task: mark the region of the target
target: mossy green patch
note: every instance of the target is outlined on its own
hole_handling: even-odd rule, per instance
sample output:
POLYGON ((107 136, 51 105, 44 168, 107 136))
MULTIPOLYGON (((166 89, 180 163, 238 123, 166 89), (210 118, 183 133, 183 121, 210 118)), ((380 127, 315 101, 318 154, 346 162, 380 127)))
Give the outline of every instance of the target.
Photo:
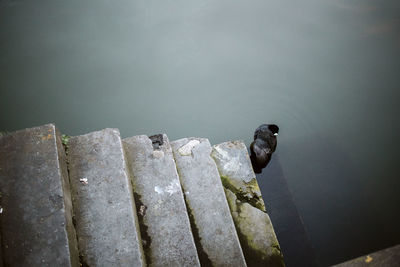
POLYGON ((271 223, 267 214, 259 210, 244 201, 244 203, 239 200, 233 192, 225 188, 225 192, 239 238, 246 260, 248 266, 267 266, 280 267, 284 266, 283 257, 271 223))
POLYGON ((69 139, 70 141, 71 136, 63 134, 61 137, 62 143, 63 145, 67 147, 68 145, 69 139))
POLYGON ((68 148, 69 148, 68 144, 71 137, 71 136, 63 134, 61 137, 61 141, 65 151, 65 154, 68 155, 68 148))
POLYGON ((5 136, 11 133, 7 131, 0 131, 0 137, 5 136))
POLYGON ((223 184, 223 186, 233 192, 240 201, 248 203, 253 206, 260 210, 265 212, 266 210, 264 202, 261 196, 260 189, 257 182, 256 178, 253 178, 250 182, 246 183, 247 182, 235 180, 225 176, 221 176, 221 180, 223 184))

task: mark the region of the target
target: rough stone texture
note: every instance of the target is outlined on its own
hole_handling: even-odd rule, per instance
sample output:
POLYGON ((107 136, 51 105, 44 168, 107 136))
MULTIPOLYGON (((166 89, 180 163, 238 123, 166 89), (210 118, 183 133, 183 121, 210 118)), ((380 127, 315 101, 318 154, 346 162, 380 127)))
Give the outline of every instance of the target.
POLYGON ((229 189, 225 189, 226 194, 235 224, 246 260, 248 266, 284 266, 282 254, 268 214, 254 207, 247 203, 239 201, 234 193, 232 193, 229 189))
POLYGON ((225 142, 214 146, 211 154, 217 165, 224 187, 227 188, 237 195, 239 199, 244 201, 252 205, 261 210, 266 211, 265 207, 257 181, 251 163, 245 144, 241 141, 233 141, 229 142, 225 142))
POLYGON ((334 266, 335 267, 362 267, 366 266, 373 267, 389 267, 400 266, 400 245, 396 245, 396 246, 385 249, 371 254, 354 259, 334 266))
POLYGON ((150 137, 143 135, 131 137, 123 140, 123 144, 125 152, 127 164, 132 179, 136 202, 141 204, 136 206, 141 224, 142 239, 145 240, 143 246, 145 251, 147 262, 150 266, 200 266, 187 212, 181 187, 170 145, 167 136, 164 134, 150 137))
POLYGON ((190 213, 192 229, 202 266, 246 266, 243 254, 229 209, 217 168, 210 155, 212 149, 208 140, 201 138, 185 138, 170 143, 171 144, 182 186, 185 196, 186 204, 190 213))
POLYGON ((19 131, 0 137, 0 188, 2 213, 0 213, 3 262, 5 266, 78 266, 79 264, 75 233, 72 222, 72 209, 67 172, 65 163, 64 152, 59 134, 54 125, 50 124, 42 126, 19 131))
POLYGON ((104 130, 70 138, 68 145, 68 153, 70 176, 75 216, 75 222, 78 240, 81 262, 84 266, 144 266, 144 260, 134 202, 131 185, 127 174, 120 135, 118 129, 104 129, 104 130))
POLYGON ((282 254, 270 219, 268 215, 265 211, 265 207, 257 181, 254 174, 245 144, 241 141, 234 141, 215 145, 211 154, 215 161, 225 188, 226 195, 239 237, 248 266, 284 266, 282 254))

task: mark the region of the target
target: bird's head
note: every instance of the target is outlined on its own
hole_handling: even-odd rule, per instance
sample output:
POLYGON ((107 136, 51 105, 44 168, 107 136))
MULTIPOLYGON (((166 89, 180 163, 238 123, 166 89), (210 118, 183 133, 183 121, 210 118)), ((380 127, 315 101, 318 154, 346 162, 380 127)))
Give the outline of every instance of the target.
POLYGON ((279 127, 278 126, 274 124, 270 124, 269 126, 268 124, 268 129, 271 131, 274 136, 277 136, 279 131, 279 127))

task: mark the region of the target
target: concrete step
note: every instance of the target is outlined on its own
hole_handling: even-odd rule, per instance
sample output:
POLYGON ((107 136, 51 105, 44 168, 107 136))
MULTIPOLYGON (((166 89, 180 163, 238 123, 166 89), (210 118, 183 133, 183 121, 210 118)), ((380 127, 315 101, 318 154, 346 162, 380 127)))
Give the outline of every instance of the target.
POLYGON ((200 266, 187 212, 180 183, 168 138, 165 134, 160 134, 149 137, 142 135, 124 139, 123 144, 128 168, 132 178, 137 210, 140 223, 143 245, 145 252, 148 266, 200 266))
POLYGON ((212 147, 206 138, 185 138, 170 143, 166 134, 148 137, 143 135, 121 140, 118 129, 108 129, 70 138, 67 146, 67 160, 60 136, 53 124, 19 131, 0 137, 0 237, 1 243, 0 266, 191 266, 246 266, 246 256, 248 266, 283 266, 282 258, 272 225, 265 211, 265 206, 245 147, 242 142, 228 142, 212 147))
POLYGON ((0 206, 2 255, 4 266, 79 266, 79 261, 75 234, 72 222, 72 207, 64 152, 59 134, 54 125, 50 124, 43 126, 22 130, 0 137, 0 206))
POLYGON ((232 141, 213 146, 211 156, 215 160, 223 184, 234 222, 236 227, 246 260, 248 266, 284 266, 282 253, 270 219, 266 211, 259 187, 257 182, 245 144, 241 141, 232 141))
POLYGON ((228 205, 216 165, 210 155, 212 149, 208 139, 200 138, 184 138, 170 143, 171 144, 179 175, 184 193, 187 207, 190 213, 192 230, 194 235, 202 266, 246 266, 246 264, 228 205))
POLYGON ((118 129, 103 129, 105 130, 90 133, 85 135, 73 137, 69 140, 68 148, 69 171, 72 190, 75 218, 75 225, 77 233, 81 262, 84 266, 144 266, 145 262, 140 237, 133 195, 131 185, 126 169, 122 145, 118 129))
POLYGON ((366 266, 371 267, 393 267, 400 266, 400 244, 394 246, 360 257, 341 263, 337 265, 331 267, 362 267, 366 266))

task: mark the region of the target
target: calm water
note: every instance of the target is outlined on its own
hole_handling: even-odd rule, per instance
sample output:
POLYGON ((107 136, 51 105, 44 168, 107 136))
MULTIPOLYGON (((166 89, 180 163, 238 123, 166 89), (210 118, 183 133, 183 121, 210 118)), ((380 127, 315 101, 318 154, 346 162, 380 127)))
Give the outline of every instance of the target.
POLYGON ((305 225, 319 262, 322 267, 396 244, 400 242, 400 220, 399 143, 400 35, 400 2, 395 0, 374 0, 228 1, 107 1, 103 0, 69 1, 0 0, 0 130, 14 130, 54 122, 64 134, 76 135, 108 127, 118 127, 123 137, 166 132, 171 140, 191 136, 208 137, 213 144, 241 138, 249 144, 254 130, 260 123, 273 122, 281 127, 276 159, 270 164, 279 164, 305 225))

